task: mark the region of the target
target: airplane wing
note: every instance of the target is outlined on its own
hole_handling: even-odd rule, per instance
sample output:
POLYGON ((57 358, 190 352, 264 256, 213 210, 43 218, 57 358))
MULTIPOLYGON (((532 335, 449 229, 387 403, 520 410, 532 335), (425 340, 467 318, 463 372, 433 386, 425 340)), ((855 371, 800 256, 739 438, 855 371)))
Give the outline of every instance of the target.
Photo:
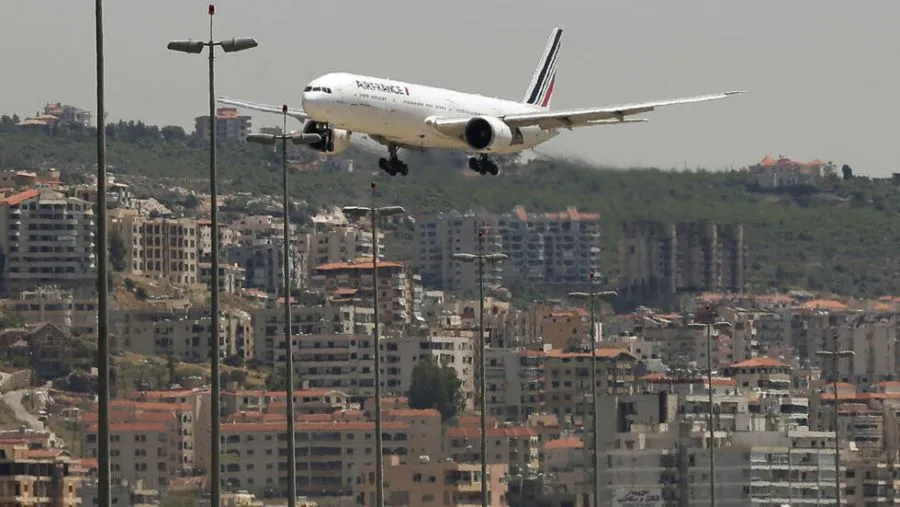
MULTIPOLYGON (((580 127, 587 126, 645 122, 647 119, 636 119, 627 117, 652 111, 659 107, 723 99, 736 94, 744 93, 744 91, 730 91, 722 93, 660 101, 591 108, 533 112, 505 115, 498 118, 511 127, 538 126, 543 129, 580 127)), ((427 124, 442 134, 452 137, 459 137, 470 118, 433 116, 424 120, 427 124)))
MULTIPOLYGON (((216 101, 222 104, 226 104, 253 110, 278 114, 283 114, 282 107, 256 103, 221 96, 216 101)), ((289 107, 286 114, 301 121, 305 121, 309 118, 302 109, 291 108, 289 107)))
POLYGON ((612 124, 624 122, 628 116, 649 112, 664 106, 702 102, 723 99, 735 94, 744 93, 743 91, 731 91, 723 93, 644 103, 638 103, 615 106, 528 113, 508 115, 499 118, 509 125, 519 127, 537 125, 543 129, 560 128, 569 128, 599 124, 612 124))

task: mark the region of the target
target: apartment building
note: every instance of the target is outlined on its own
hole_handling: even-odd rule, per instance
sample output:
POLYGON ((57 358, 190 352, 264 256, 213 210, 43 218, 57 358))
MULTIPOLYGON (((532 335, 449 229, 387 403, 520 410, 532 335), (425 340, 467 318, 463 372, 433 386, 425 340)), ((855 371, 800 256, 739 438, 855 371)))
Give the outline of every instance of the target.
POLYGON ((7 311, 13 312, 21 316, 27 323, 46 322, 51 323, 76 335, 84 335, 91 336, 95 334, 97 329, 97 311, 95 298, 76 298, 74 291, 54 286, 42 286, 35 289, 20 292, 17 298, 2 301, 3 308, 7 311))
MULTIPOLYGON (((256 239, 276 236, 283 237, 283 228, 284 222, 283 218, 266 215, 253 215, 241 218, 229 224, 229 228, 235 233, 237 242, 244 242, 256 239)), ((289 224, 289 235, 294 236, 296 232, 296 228, 294 224, 289 224)))
MULTIPOLYGON (((238 244, 226 247, 224 253, 229 263, 238 264, 245 270, 243 286, 247 288, 259 289, 269 294, 275 294, 284 297, 284 254, 285 246, 283 237, 279 236, 259 237, 242 241, 238 244)), ((303 262, 300 248, 294 239, 288 241, 289 268, 291 276, 290 285, 294 290, 298 290, 305 285, 306 266, 303 262)))
MULTIPOLYGON (((209 357, 209 341, 211 320, 208 309, 191 308, 179 310, 136 309, 132 310, 114 310, 111 315, 111 328, 117 339, 117 344, 124 349, 138 354, 163 357, 172 357, 177 360, 192 363, 207 361, 209 357)), ((252 320, 250 314, 240 310, 225 310, 219 321, 220 352, 222 357, 235 356, 245 361, 253 360, 255 350, 252 320)))
MULTIPOLYGON (((176 420, 173 424, 167 424, 166 428, 183 428, 189 424, 193 435, 193 461, 196 468, 208 470, 210 465, 210 455, 212 429, 210 407, 210 391, 206 389, 174 389, 155 391, 130 391, 126 397, 129 401, 142 403, 141 408, 149 410, 150 405, 142 405, 148 403, 156 403, 170 405, 172 413, 179 414, 180 421, 176 420), (190 421, 184 421, 183 403, 190 407, 190 421)), ((184 442, 183 435, 178 433, 170 435, 173 444, 177 446, 179 442, 184 442)), ((156 484, 149 480, 144 483, 151 488, 156 484)), ((167 410, 159 407, 158 412, 167 410)), ((190 455, 185 451, 184 455, 190 455)))
MULTIPOLYGON (((413 462, 403 462, 396 456, 385 457, 384 476, 390 478, 384 489, 386 505, 450 505, 464 507, 473 507, 482 505, 481 489, 482 485, 481 469, 479 464, 469 463, 439 462, 423 457, 413 462)), ((494 506, 505 505, 508 486, 504 479, 508 472, 508 466, 503 463, 488 464, 488 505, 494 506)), ((375 488, 376 484, 374 464, 365 464, 358 479, 359 492, 356 496, 356 503, 360 505, 375 505, 375 488)))
MULTIPOLYGON (((182 441, 178 431, 178 421, 173 413, 162 417, 165 421, 152 420, 158 418, 143 414, 141 418, 147 422, 110 423, 110 438, 111 474, 114 481, 126 480, 131 484, 142 478, 147 485, 165 488, 181 467, 180 448, 182 441)), ((86 456, 94 458, 98 457, 98 424, 87 424, 85 428, 83 448, 86 456)))
POLYGON ((76 462, 62 449, 32 449, 24 442, 0 442, 0 505, 31 507, 49 506, 60 507, 75 507, 81 505, 79 490, 81 479, 77 472, 76 462))
MULTIPOLYGON (((543 381, 544 411, 558 417, 560 421, 583 415, 591 412, 591 368, 592 356, 591 352, 569 352, 552 349, 547 352, 544 360, 543 381)), ((617 391, 621 394, 625 394, 624 386, 632 385, 634 381, 634 369, 636 357, 624 350, 613 348, 598 348, 596 352, 597 360, 597 368, 596 372, 598 393, 611 394, 617 391)))
MULTIPOLYGON (((189 402, 176 402, 172 403, 148 401, 112 400, 110 410, 110 421, 114 424, 143 423, 161 423, 173 431, 170 436, 174 441, 175 450, 173 455, 174 467, 179 473, 189 473, 197 466, 194 453, 195 434, 194 407, 189 402)), ((99 424, 97 412, 86 412, 81 415, 81 423, 88 426, 99 424)), ((120 450, 116 456, 122 456, 120 450)), ((127 456, 122 461, 127 463, 127 456)), ((92 409, 97 410, 96 403, 92 409)))
POLYGON ((311 288, 322 293, 331 301, 360 301, 368 303, 372 300, 372 292, 377 287, 379 299, 379 316, 387 327, 422 322, 421 312, 422 290, 419 276, 409 271, 404 263, 389 261, 379 262, 377 276, 373 276, 374 267, 371 258, 360 258, 350 262, 331 263, 318 266, 311 277, 311 288))
POLYGON ((128 213, 122 213, 113 224, 121 235, 126 245, 126 270, 138 274, 150 277, 165 279, 174 284, 189 285, 200 283, 199 277, 198 226, 196 219, 190 218, 175 219, 171 218, 154 218, 128 213))
POLYGON ((664 296, 685 292, 720 291, 743 292, 746 253, 742 225, 726 225, 705 221, 670 223, 659 221, 631 221, 622 224, 622 237, 619 244, 620 265, 623 272, 619 285, 620 291, 633 298, 664 296))
MULTIPOLYGON (((330 306, 321 305, 296 307, 292 309, 291 320, 291 332, 295 359, 300 350, 300 340, 304 341, 303 348, 327 345, 329 341, 334 342, 334 347, 340 348, 337 344, 347 344, 346 354, 359 354, 349 350, 350 342, 323 338, 333 335, 341 335, 372 336, 374 325, 373 321, 374 313, 373 309, 346 304, 330 306), (324 342, 316 341, 316 336, 322 338, 324 342)), ((269 367, 283 368, 286 360, 284 335, 284 314, 283 307, 274 307, 252 310, 253 334, 253 357, 262 365, 269 367)), ((354 347, 358 349, 358 341, 354 339, 354 347)))
POLYGON ((898 351, 896 346, 897 330, 897 316, 888 312, 854 310, 837 301, 825 300, 813 300, 793 309, 790 322, 791 344, 801 359, 808 361, 811 366, 818 367, 826 378, 833 381, 836 366, 839 379, 853 383, 870 384, 897 377, 898 351), (817 351, 853 350, 853 357, 839 359, 836 365, 834 359, 818 356, 817 351))
POLYGON ((475 369, 474 360, 476 356, 474 338, 471 333, 454 332, 450 330, 436 330, 423 335, 406 335, 390 337, 380 344, 383 373, 386 380, 384 388, 388 392, 406 395, 410 388, 413 368, 426 357, 432 357, 437 364, 454 369, 458 379, 462 382, 461 391, 467 405, 471 407, 474 401, 475 385, 475 369))
MULTIPOLYGON (((574 309, 546 309, 549 311, 537 314, 538 324, 538 331, 544 345, 548 345, 557 350, 564 350, 581 348, 589 338, 591 325, 588 312, 580 308, 574 309)), ((598 340, 602 341, 599 331, 601 327, 598 323, 598 340)))
MULTIPOLYGON (((301 419, 296 425, 297 481, 298 494, 311 497, 349 496, 359 492, 360 484, 358 480, 366 463, 374 459, 374 422, 344 421, 306 422, 301 419)), ((273 422, 231 423, 222 426, 223 480, 232 488, 245 490, 260 495, 270 490, 282 492, 287 490, 286 440, 286 421, 273 422)), ((441 456, 440 440, 433 437, 441 432, 439 416, 414 414, 402 420, 387 420, 383 423, 385 455, 412 456, 441 456)))
MULTIPOLYGON (((222 405, 223 417, 228 418, 240 416, 245 420, 237 422, 251 422, 251 414, 286 414, 287 397, 285 392, 281 391, 249 390, 236 390, 233 386, 222 392, 222 405)), ((350 397, 344 392, 333 389, 307 389, 293 391, 296 414, 325 414, 330 415, 348 408, 350 404, 350 397)))
MULTIPOLYGON (((497 217, 491 214, 470 212, 462 213, 454 211, 420 219, 416 222, 414 263, 420 271, 423 283, 427 286, 455 292, 475 294, 479 287, 479 267, 477 263, 464 263, 451 259, 455 253, 479 253, 479 232, 484 231, 480 247, 484 253, 503 252, 497 217)), ((484 265, 483 278, 486 287, 493 287, 501 284, 504 267, 498 264, 484 265)))
POLYGON ((49 189, 29 189, 0 200, 0 252, 3 256, 2 291, 8 295, 12 295, 41 286, 53 285, 72 290, 77 298, 92 298, 96 291, 96 277, 94 251, 94 215, 92 204, 49 189))
POLYGON ((543 387, 541 370, 544 357, 543 351, 530 350, 498 349, 492 348, 487 350, 485 375, 487 395, 486 406, 488 414, 502 421, 524 421, 532 414, 540 414, 542 407, 541 391, 543 387))
MULTIPOLYGON (((526 426, 501 425, 496 427, 489 426, 487 433, 487 462, 492 463, 504 463, 519 470, 537 467, 539 463, 540 446, 537 432, 534 428, 526 426)), ((479 426, 461 426, 448 428, 444 431, 444 455, 458 463, 476 463, 481 461, 481 431, 479 426)))
MULTIPOLYGON (((716 504, 736 507, 750 505, 829 505, 835 501, 835 489, 833 433, 791 431, 786 432, 739 432, 724 436, 715 451, 716 504)), ((709 502, 709 449, 703 444, 704 434, 683 423, 671 429, 664 426, 635 428, 633 432, 617 434, 611 448, 604 451, 601 483, 606 491, 603 496, 609 503, 599 504, 615 506, 613 499, 630 490, 643 490, 652 494, 662 506, 677 506, 685 503, 703 505, 709 502)))
MULTIPOLYGON (((217 109, 216 118, 216 134, 217 140, 233 142, 244 142, 245 139, 251 128, 251 117, 248 115, 239 115, 237 108, 224 107, 217 109)), ((209 138, 210 120, 210 116, 200 116, 195 119, 195 134, 201 138, 209 138)))
MULTIPOLYGON (((372 232, 362 227, 344 225, 325 231, 319 231, 294 235, 298 245, 298 247, 304 256, 305 270, 312 271, 324 264, 346 262, 361 258, 371 258, 373 251, 373 245, 372 232)), ((379 258, 383 260, 385 249, 383 232, 378 232, 378 239, 379 258)))
POLYGON ((555 213, 528 213, 523 206, 518 206, 510 213, 498 218, 498 227, 501 235, 504 252, 510 256, 505 272, 507 276, 520 278, 538 285, 543 289, 557 292, 587 283, 591 272, 600 272, 600 213, 579 212, 574 206, 555 213))

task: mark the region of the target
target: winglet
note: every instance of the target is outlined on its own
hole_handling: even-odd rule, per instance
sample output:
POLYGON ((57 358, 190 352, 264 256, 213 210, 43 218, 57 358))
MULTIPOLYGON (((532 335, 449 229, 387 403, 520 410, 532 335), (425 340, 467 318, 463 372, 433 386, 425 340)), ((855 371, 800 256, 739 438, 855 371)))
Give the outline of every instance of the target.
POLYGON ((748 91, 750 90, 736 90, 732 91, 727 91, 723 94, 727 96, 741 94, 750 92, 748 91))

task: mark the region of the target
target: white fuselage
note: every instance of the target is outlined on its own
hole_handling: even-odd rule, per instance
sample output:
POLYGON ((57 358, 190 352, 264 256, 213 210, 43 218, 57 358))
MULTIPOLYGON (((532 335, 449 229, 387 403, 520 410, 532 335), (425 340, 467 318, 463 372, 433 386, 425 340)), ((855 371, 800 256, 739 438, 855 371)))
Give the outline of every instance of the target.
MULTIPOLYGON (((313 121, 327 123, 330 127, 365 134, 409 148, 443 148, 473 151, 461 137, 452 137, 439 133, 424 122, 428 117, 465 118, 484 116, 497 117, 510 114, 546 111, 541 107, 524 103, 374 77, 343 73, 330 73, 313 80, 302 93, 302 108, 313 121)), ((519 142, 503 149, 500 153, 513 153, 531 148, 558 135, 558 130, 545 130, 534 127, 523 133, 519 142)))

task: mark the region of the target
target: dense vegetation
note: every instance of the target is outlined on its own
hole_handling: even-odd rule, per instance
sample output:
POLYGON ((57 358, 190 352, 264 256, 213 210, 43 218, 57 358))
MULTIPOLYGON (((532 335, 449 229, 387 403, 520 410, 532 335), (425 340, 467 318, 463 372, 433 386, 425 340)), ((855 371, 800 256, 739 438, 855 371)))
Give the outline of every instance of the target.
MULTIPOLYGON (((795 188, 781 192, 762 192, 753 188, 744 172, 680 172, 649 169, 618 170, 565 161, 536 161, 508 170, 498 177, 481 177, 464 168, 463 159, 443 152, 404 153, 411 167, 410 176, 391 178, 374 168, 377 154, 353 148, 341 157, 354 159, 356 170, 351 173, 324 164, 323 168, 292 173, 290 186, 293 197, 316 207, 364 203, 370 199, 369 183, 374 177, 379 183, 376 194, 381 204, 403 204, 415 217, 450 209, 506 212, 519 203, 532 211, 562 210, 568 206, 601 213, 604 223, 604 252, 609 278, 617 276, 619 225, 622 220, 639 219, 691 220, 702 219, 744 224, 748 253, 747 274, 750 290, 801 288, 864 296, 900 293, 895 247, 900 236, 900 223, 895 218, 900 210, 900 190, 889 180, 839 176, 826 181, 822 188, 795 188)), ((208 158, 205 143, 176 127, 156 127, 133 122, 108 125, 110 170, 145 192, 162 193, 162 184, 207 192, 208 158)), ((58 167, 68 180, 84 178, 96 159, 92 131, 69 127, 48 131, 38 129, 20 130, 8 120, 0 121, 0 169, 58 167)), ((280 172, 272 168, 279 158, 270 146, 230 144, 219 149, 220 192, 280 195, 280 172)))

